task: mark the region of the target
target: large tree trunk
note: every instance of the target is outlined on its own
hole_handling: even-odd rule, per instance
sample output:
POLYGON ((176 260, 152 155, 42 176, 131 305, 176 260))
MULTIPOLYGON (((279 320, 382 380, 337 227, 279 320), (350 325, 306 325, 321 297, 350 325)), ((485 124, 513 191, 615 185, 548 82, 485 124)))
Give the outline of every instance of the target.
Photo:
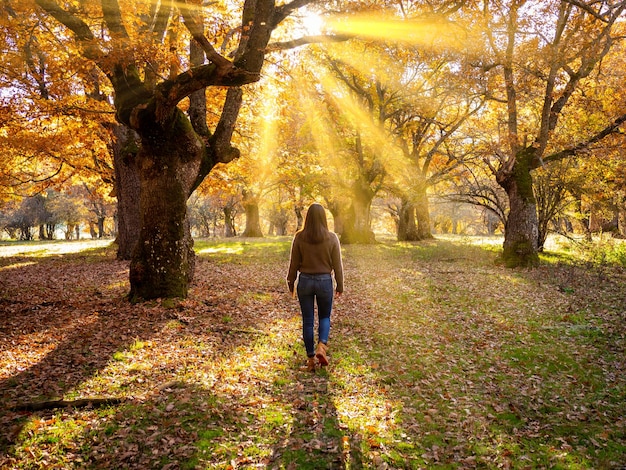
POLYGON ((114 138, 111 147, 114 160, 115 178, 115 193, 117 197, 117 258, 121 260, 131 260, 133 249, 138 239, 141 226, 139 202, 140 198, 140 182, 136 159, 138 148, 138 136, 126 126, 120 124, 114 126, 113 131, 114 138))
POLYGON ((417 192, 417 202, 415 206, 417 222, 417 234, 418 240, 423 240, 432 238, 429 208, 429 202, 425 186, 424 188, 419 188, 417 192))
POLYGON ((334 201, 327 201, 327 205, 328 209, 331 213, 333 218, 333 230, 337 235, 341 237, 344 231, 345 223, 345 219, 343 207, 340 202, 334 201))
POLYGON ((248 192, 243 193, 243 199, 242 204, 244 208, 246 220, 246 226, 242 236, 245 237, 262 237, 263 235, 260 223, 259 208, 257 198, 248 192))
POLYGON ((173 122, 169 132, 161 129, 159 133, 142 137, 142 148, 137 155, 137 160, 141 185, 140 194, 141 229, 138 241, 133 252, 130 268, 131 300, 144 299, 186 297, 193 277, 195 258, 186 205, 197 176, 204 149, 203 144, 195 132, 189 128, 187 119, 180 112, 173 122))
POLYGON ((508 195, 510 208, 505 227, 505 238, 503 246, 503 259, 506 267, 528 267, 539 264, 538 251, 538 223, 535 198, 533 192, 533 183, 530 171, 530 160, 533 156, 532 152, 527 149, 518 153, 517 160, 511 172, 502 172, 497 175, 498 183, 504 188, 508 195))
POLYGON ((402 199, 398 215, 397 237, 398 241, 419 241, 417 227, 415 217, 415 207, 413 203, 405 199, 402 199))
POLYGON ((351 243, 361 243, 366 244, 375 243, 375 236, 370 225, 370 213, 371 205, 374 194, 366 185, 361 182, 357 182, 353 191, 354 196, 350 207, 344 219, 344 225, 341 239, 342 243, 350 244, 351 243))
POLYGON ((358 203, 355 199, 344 220, 344 225, 341 237, 341 242, 346 244, 359 243, 368 244, 375 243, 375 236, 370 227, 369 218, 369 212, 370 208, 369 204, 358 203))
POLYGON ((176 179, 175 171, 168 171, 150 178, 142 174, 141 209, 142 227, 139 238, 134 250, 130 267, 131 299, 140 299, 186 297, 189 284, 193 278, 194 260, 193 244, 186 215, 186 193, 176 179))

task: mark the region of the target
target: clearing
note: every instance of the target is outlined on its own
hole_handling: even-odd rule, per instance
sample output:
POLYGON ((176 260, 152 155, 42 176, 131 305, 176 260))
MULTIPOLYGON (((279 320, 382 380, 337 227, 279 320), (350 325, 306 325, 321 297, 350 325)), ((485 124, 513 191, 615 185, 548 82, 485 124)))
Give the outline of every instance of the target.
POLYGON ((583 258, 575 251, 544 254, 541 268, 513 271, 496 264, 499 241, 484 243, 459 237, 412 244, 387 241, 373 246, 343 246, 347 292, 336 303, 332 319, 329 367, 313 375, 299 370, 304 361, 298 303, 287 294, 285 280, 290 242, 288 238, 209 240, 197 241, 197 277, 188 300, 130 304, 123 299, 128 289, 128 263, 115 260, 115 248, 102 243, 4 244, 0 246, 0 468, 252 469, 391 468, 457 469, 502 468, 623 469, 626 464, 626 275, 623 265, 610 264, 606 255, 583 258), (84 406, 28 410, 47 400, 109 399, 84 406))

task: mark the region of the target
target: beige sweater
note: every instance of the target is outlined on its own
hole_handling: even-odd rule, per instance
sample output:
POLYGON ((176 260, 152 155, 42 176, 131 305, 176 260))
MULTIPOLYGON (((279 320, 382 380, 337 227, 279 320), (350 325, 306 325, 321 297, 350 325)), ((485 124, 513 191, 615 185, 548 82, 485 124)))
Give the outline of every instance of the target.
POLYGON ((324 242, 317 244, 311 244, 304 242, 297 233, 292 243, 290 261, 287 279, 290 291, 292 289, 298 272, 309 274, 329 274, 334 272, 337 292, 343 292, 343 269, 339 239, 335 233, 330 232, 330 237, 324 242))

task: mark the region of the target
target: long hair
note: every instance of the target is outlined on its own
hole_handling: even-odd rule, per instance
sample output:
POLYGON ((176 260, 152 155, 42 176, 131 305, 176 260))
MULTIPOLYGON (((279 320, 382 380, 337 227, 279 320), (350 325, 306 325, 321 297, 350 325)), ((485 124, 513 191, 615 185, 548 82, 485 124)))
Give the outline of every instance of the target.
POLYGON ((329 233, 326 214, 325 210, 321 204, 317 203, 313 203, 308 209, 305 220, 304 228, 298 233, 303 240, 308 243, 315 244, 323 242, 327 238, 329 233))

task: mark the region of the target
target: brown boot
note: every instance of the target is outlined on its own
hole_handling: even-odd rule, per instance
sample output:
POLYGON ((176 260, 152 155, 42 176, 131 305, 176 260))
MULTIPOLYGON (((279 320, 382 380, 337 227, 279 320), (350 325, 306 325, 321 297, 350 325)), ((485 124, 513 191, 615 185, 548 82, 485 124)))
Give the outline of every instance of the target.
POLYGON ((305 366, 301 367, 301 370, 304 371, 311 372, 315 372, 316 364, 315 360, 315 356, 311 357, 309 357, 305 366))
POLYGON ((327 345, 321 342, 319 342, 317 346, 316 352, 316 356, 321 366, 326 366, 328 365, 328 361, 326 353, 327 349, 327 345))

